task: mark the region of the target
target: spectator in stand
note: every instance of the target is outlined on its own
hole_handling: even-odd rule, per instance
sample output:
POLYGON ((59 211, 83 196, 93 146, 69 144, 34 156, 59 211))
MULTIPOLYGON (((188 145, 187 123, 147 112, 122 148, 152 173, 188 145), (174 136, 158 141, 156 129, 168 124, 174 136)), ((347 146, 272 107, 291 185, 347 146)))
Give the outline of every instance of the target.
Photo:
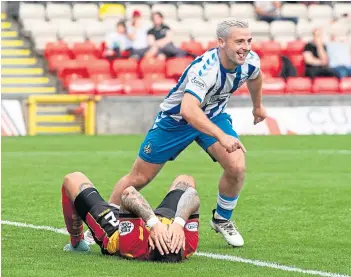
POLYGON ((174 57, 174 56, 179 57, 183 57, 189 54, 188 53, 175 46, 172 41, 172 34, 170 29, 165 23, 164 25, 164 20, 163 15, 159 12, 154 12, 152 15, 152 19, 154 26, 148 32, 148 40, 151 47, 149 54, 153 54, 157 53, 159 57, 165 58, 174 57))
POLYGON ((349 45, 341 40, 341 38, 336 37, 334 33, 331 36, 331 41, 327 43, 327 52, 329 60, 329 67, 334 71, 335 75, 339 78, 347 77, 351 77, 351 50, 349 45))
POLYGON ((105 44, 106 48, 104 52, 104 56, 110 58, 117 58, 122 56, 121 54, 126 51, 131 51, 132 47, 132 43, 127 34, 127 30, 126 25, 124 21, 119 21, 117 24, 116 29, 117 30, 113 32, 106 35, 105 44))
POLYGON ((284 20, 291 21, 297 24, 298 19, 295 17, 282 17, 281 14, 281 2, 279 1, 255 1, 254 5, 257 17, 258 20, 267 21, 265 22, 271 23, 272 21, 279 20, 284 20))
POLYGON ((132 21, 131 25, 128 29, 128 35, 132 42, 132 49, 131 56, 140 59, 143 57, 150 48, 148 44, 147 34, 147 30, 143 25, 141 19, 141 15, 140 11, 136 10, 135 10, 132 15, 132 21))
POLYGON ((322 33, 320 29, 313 29, 313 40, 305 45, 303 53, 303 56, 305 64, 305 72, 306 76, 312 78, 321 76, 332 77, 336 75, 328 66, 329 61, 325 45, 322 38, 322 33))

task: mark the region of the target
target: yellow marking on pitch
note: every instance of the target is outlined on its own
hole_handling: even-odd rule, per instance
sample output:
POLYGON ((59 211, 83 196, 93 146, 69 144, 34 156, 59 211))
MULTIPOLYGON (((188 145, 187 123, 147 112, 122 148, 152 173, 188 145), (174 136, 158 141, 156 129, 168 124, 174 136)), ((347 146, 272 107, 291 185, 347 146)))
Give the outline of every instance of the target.
POLYGON ((26 93, 30 94, 37 93, 44 93, 42 94, 49 93, 55 93, 56 91, 57 90, 53 87, 3 87, 5 88, 1 88, 1 93, 7 93, 11 94, 22 93, 26 93))
POLYGON ((37 133, 78 133, 82 131, 80 125, 76 125, 74 126, 36 126, 36 129, 37 133))
POLYGON ((7 77, 2 77, 1 80, 1 84, 27 84, 31 85, 36 84, 47 84, 49 83, 49 79, 46 77, 41 77, 23 78, 19 78, 13 77, 15 78, 7 77))
POLYGON ((36 64, 37 61, 36 58, 4 58, 2 59, 1 60, 1 65, 32 65, 36 64))
POLYGON ((4 75, 42 75, 43 73, 43 69, 41 68, 2 68, 1 70, 1 74, 4 75))
POLYGON ((24 46, 24 42, 21 40, 1 40, 1 47, 20 47, 24 46))

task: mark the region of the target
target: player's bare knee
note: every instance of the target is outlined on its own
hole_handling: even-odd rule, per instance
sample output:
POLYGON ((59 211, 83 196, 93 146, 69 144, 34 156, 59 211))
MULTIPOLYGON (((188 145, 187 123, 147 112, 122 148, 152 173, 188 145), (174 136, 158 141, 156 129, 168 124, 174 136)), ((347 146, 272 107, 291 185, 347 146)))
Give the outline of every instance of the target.
POLYGON ((170 190, 180 189, 181 190, 185 190, 189 188, 189 187, 196 188, 195 178, 189 175, 178 175, 173 182, 172 186, 171 186, 170 190))
POLYGON ((69 189, 73 187, 78 187, 80 184, 85 183, 91 183, 89 179, 81 172, 73 172, 64 176, 64 181, 63 186, 67 189, 69 189))
POLYGON ((225 171, 228 176, 234 179, 240 179, 244 178, 246 170, 245 162, 241 164, 234 164, 228 167, 225 171))

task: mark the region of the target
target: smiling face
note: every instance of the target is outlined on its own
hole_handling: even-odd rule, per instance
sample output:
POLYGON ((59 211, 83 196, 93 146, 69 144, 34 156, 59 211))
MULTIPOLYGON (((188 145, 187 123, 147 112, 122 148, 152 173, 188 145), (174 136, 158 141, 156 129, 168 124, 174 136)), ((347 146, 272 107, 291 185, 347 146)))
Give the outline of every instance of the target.
POLYGON ((228 36, 224 38, 220 37, 219 39, 219 47, 224 51, 226 58, 236 65, 240 65, 244 64, 246 58, 251 49, 251 42, 252 40, 251 33, 248 28, 231 27, 229 30, 228 36))

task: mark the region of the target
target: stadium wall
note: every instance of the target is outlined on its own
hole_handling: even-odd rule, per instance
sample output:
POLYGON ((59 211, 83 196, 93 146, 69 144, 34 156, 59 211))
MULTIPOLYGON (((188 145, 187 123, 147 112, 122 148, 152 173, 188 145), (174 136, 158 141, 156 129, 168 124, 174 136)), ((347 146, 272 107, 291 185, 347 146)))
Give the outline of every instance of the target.
MULTIPOLYGON (((324 95, 317 96, 264 96, 264 103, 267 109, 269 117, 265 123, 253 127, 251 114, 252 104, 249 96, 236 96, 232 98, 228 104, 227 112, 231 114, 233 118, 233 124, 240 134, 320 134, 324 133, 335 134, 342 134, 351 133, 351 95, 332 96, 324 95)), ((159 110, 159 105, 164 97, 114 97, 104 97, 97 105, 97 134, 143 134, 147 132, 151 126, 155 115, 159 110)))

